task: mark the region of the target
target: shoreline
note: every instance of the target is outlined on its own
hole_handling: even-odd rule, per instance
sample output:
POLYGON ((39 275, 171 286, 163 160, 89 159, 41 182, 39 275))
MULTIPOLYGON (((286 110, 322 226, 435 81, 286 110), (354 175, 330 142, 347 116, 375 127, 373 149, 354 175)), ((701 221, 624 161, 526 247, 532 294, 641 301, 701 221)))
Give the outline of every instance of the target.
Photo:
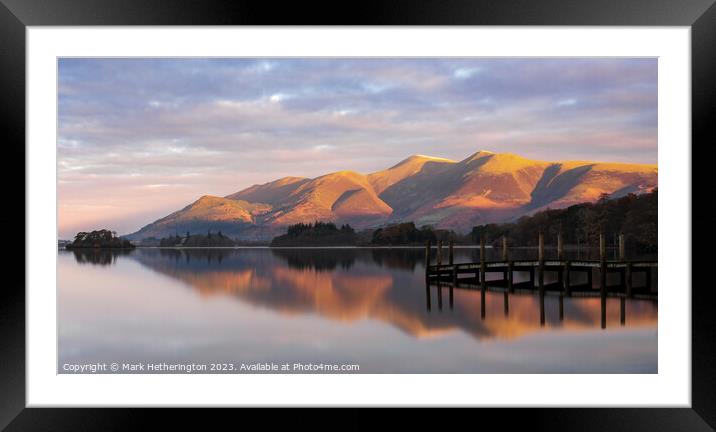
MULTIPOLYGON (((238 246, 136 246, 133 248, 114 248, 110 247, 106 248, 59 248, 59 250, 103 250, 101 251, 114 250, 157 249, 187 249, 191 250, 204 249, 421 249, 425 249, 425 245, 402 245, 386 246, 382 245, 368 246, 281 246, 259 245, 254 246, 244 245, 238 246)), ((599 246, 575 246, 565 245, 564 250, 586 250, 593 249, 598 250, 599 246)), ((539 246, 510 246, 509 250, 537 250, 539 246)), ((476 245, 454 245, 454 249, 480 249, 480 244, 476 245)), ((502 249, 498 246, 486 245, 485 249, 502 249)), ((550 246, 544 245, 545 250, 557 249, 557 246, 550 246)), ((607 246, 606 250, 618 250, 617 246, 607 246)), ((431 245, 431 249, 437 249, 437 245, 431 245)), ((447 249, 446 245, 443 249, 447 249)))

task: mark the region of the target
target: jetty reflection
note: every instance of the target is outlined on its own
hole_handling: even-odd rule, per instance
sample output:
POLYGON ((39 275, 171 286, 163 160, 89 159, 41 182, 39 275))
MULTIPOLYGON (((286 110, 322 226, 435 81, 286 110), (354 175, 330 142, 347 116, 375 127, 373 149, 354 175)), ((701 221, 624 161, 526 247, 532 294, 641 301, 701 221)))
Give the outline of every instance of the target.
MULTIPOLYGON (((618 302, 618 318, 620 326, 625 326, 627 311, 637 313, 636 319, 640 322, 649 322, 650 315, 643 307, 633 308, 632 301, 628 302, 626 297, 610 298, 606 296, 595 297, 567 297, 561 293, 557 294, 533 292, 510 292, 505 289, 495 287, 480 289, 457 287, 451 284, 426 284, 425 296, 426 300, 426 312, 432 312, 432 291, 436 293, 438 312, 443 310, 442 298, 446 290, 449 297, 449 310, 454 309, 455 291, 472 291, 476 297, 479 292, 480 318, 484 321, 488 315, 488 308, 492 307, 489 314, 498 313, 498 309, 490 297, 498 298, 500 292, 502 297, 502 317, 510 318, 510 303, 530 302, 524 298, 538 298, 539 324, 543 328, 547 322, 554 326, 561 326, 565 320, 565 300, 567 304, 567 314, 577 310, 576 321, 582 324, 590 324, 595 323, 596 319, 585 320, 585 313, 593 313, 598 304, 599 324, 602 329, 607 328, 607 320, 616 320, 616 306, 618 302), (556 311, 551 305, 556 302, 557 306, 556 311)), ((656 321, 656 312, 657 304, 656 300, 641 300, 642 303, 652 304, 654 311, 654 324, 656 321)), ((573 321, 571 315, 566 321, 573 321)), ((519 312, 524 317, 524 309, 519 312)), ((570 326, 575 323, 569 322, 570 326)))
POLYGON ((569 297, 552 293, 538 295, 495 289, 472 289, 425 282, 422 250, 411 249, 248 249, 139 249, 126 256, 155 272, 183 282, 204 297, 226 296, 257 307, 288 315, 313 314, 327 319, 346 322, 370 319, 387 323, 415 337, 429 337, 451 332, 463 332, 477 339, 492 338, 512 338, 533 332, 552 330, 576 331, 616 326, 655 327, 657 320, 657 302, 652 300, 588 297, 569 297))

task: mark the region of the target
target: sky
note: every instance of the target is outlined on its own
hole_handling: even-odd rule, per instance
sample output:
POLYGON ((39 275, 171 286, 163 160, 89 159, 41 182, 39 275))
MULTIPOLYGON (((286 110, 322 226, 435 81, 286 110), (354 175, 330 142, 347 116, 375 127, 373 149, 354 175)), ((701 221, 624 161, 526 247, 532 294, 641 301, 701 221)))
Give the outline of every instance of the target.
POLYGON ((552 161, 569 160, 646 163, 657 163, 657 58, 622 59, 458 58, 259 58, 247 59, 143 58, 63 58, 58 60, 58 209, 60 238, 73 238, 77 231, 107 228, 125 235, 206 195, 222 196, 285 176, 314 177, 342 169, 367 173, 384 169, 415 153, 461 160, 480 150, 515 153, 533 159, 552 161))

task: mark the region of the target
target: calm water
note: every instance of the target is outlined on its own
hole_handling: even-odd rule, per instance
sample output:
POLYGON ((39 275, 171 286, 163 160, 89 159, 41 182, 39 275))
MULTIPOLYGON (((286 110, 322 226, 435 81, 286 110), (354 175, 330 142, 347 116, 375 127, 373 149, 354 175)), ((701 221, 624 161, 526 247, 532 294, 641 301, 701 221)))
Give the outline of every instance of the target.
MULTIPOLYGON (((627 300, 622 311, 619 298, 606 300, 606 328, 602 328, 600 298, 545 296, 542 320, 539 295, 453 289, 451 305, 448 287, 425 289, 423 249, 282 249, 248 248, 183 250, 161 249, 138 249, 128 253, 58 252, 59 373, 67 373, 69 368, 99 363, 180 365, 203 364, 211 374, 211 365, 219 363, 224 372, 245 373, 240 367, 290 364, 290 373, 316 371, 314 365, 359 365, 359 373, 657 373, 657 302, 645 300, 627 300)), ((472 261, 478 252, 470 249, 456 249, 456 262, 472 261)), ((528 256, 532 251, 516 252, 528 256)))

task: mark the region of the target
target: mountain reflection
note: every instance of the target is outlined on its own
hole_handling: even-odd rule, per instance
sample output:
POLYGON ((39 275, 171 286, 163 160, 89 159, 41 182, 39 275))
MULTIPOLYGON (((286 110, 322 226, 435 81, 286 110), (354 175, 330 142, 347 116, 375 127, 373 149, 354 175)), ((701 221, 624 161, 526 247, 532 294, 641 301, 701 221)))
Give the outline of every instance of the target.
MULTIPOLYGON (((415 249, 200 249, 195 250, 139 249, 131 257, 152 270, 184 282, 203 296, 227 295, 257 307, 270 309, 283 314, 314 314, 333 320, 345 322, 370 319, 388 323, 415 337, 429 337, 455 331, 462 331, 476 338, 510 338, 548 329, 574 330, 626 326, 655 326, 657 321, 657 307, 655 302, 608 298, 603 308, 600 298, 582 298, 551 295, 515 294, 425 285, 422 261, 423 250, 415 249)), ((471 251, 466 251, 462 258, 467 259, 471 251)))

